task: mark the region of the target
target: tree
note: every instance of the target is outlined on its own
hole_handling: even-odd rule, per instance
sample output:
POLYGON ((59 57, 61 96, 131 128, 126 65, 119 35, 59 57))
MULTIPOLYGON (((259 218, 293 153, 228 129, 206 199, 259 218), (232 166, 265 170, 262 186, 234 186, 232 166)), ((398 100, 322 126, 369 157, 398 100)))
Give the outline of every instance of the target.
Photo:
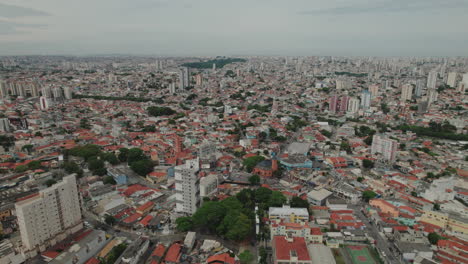
POLYGON ((254 169, 256 165, 266 159, 262 156, 251 156, 253 157, 249 157, 243 160, 243 164, 247 171, 250 172, 254 169))
POLYGON ((241 241, 247 238, 251 231, 252 227, 252 222, 246 215, 241 213, 234 222, 234 224, 229 228, 227 234, 226 232, 226 237, 231 240, 237 241, 241 241))
POLYGON ((296 196, 295 196, 291 199, 290 204, 290 206, 294 208, 305 208, 309 210, 309 208, 310 206, 308 201, 296 196))
POLYGON ((358 183, 359 182, 363 182, 364 178, 365 177, 361 177, 361 176, 357 178, 358 183))
POLYGON ((57 183, 57 181, 53 179, 50 179, 46 181, 45 184, 48 188, 49 187, 57 183))
POLYGON ((373 141, 373 136, 368 136, 363 140, 364 142, 365 143, 369 146, 371 146, 373 141))
POLYGON ((145 126, 142 131, 145 132, 156 132, 156 127, 153 125, 147 125, 149 126, 145 126))
POLYGON ((28 169, 33 170, 35 170, 41 168, 41 162, 39 161, 33 161, 27 164, 28 169))
POLYGON ((363 167, 369 169, 374 167, 374 162, 371 160, 367 159, 363 159, 363 167))
POLYGON ((259 185, 261 180, 260 176, 258 175, 253 175, 248 178, 250 179, 248 179, 251 185, 259 185))
POLYGON ((28 145, 24 145, 22 148, 23 151, 28 151, 26 152, 31 153, 32 149, 33 151, 34 146, 30 144, 26 144, 28 145))
POLYGON ((434 203, 433 208, 435 211, 440 211, 440 204, 436 203, 434 203))
POLYGON ((254 258, 253 254, 248 250, 244 250, 240 255, 239 253, 239 259, 241 263, 242 264, 246 264, 251 263, 254 258))
POLYGON ((113 165, 117 165, 119 162, 119 160, 115 154, 111 152, 106 152, 108 153, 102 153, 101 158, 105 161, 106 161, 113 165))
POLYGON ((22 173, 20 172, 24 172, 28 170, 28 167, 25 165, 20 165, 19 167, 18 165, 15 169, 15 172, 22 173))
POLYGON ((177 112, 172 109, 168 107, 160 107, 152 106, 147 108, 149 115, 157 117, 160 116, 167 116, 175 114, 177 112))
POLYGON ((286 198, 281 192, 277 191, 273 191, 268 202, 268 207, 281 207, 285 204, 287 200, 286 198))
POLYGON ((133 163, 134 162, 143 160, 148 158, 144 155, 144 151, 138 148, 133 148, 128 151, 128 158, 127 160, 129 164, 133 163))
POLYGON ((91 127, 91 126, 88 121, 89 120, 84 118, 80 120, 80 128, 86 129, 90 129, 91 127))
POLYGON ((177 230, 182 231, 180 232, 185 232, 190 231, 193 227, 193 221, 191 217, 180 217, 176 219, 177 230))
POLYGON ((89 170, 93 171, 94 172, 103 168, 104 168, 104 164, 103 160, 99 159, 96 156, 88 161, 88 166, 89 170))
POLYGON ((103 183, 106 184, 115 185, 116 183, 116 182, 112 176, 106 176, 105 178, 104 176, 103 183))
POLYGON ((206 228, 214 232, 223 219, 226 213, 225 207, 224 207, 218 202, 210 201, 203 204, 196 212, 193 216, 193 221, 195 225, 199 227, 206 228))
POLYGON ((107 214, 105 217, 105 223, 112 226, 113 225, 116 223, 116 218, 114 216, 107 214))
POLYGON ((367 202, 371 199, 375 198, 378 195, 374 192, 369 190, 362 192, 362 198, 367 202))
POLYGON ((258 204, 259 203, 267 203, 269 200, 272 193, 272 190, 269 189, 264 187, 259 187, 255 192, 255 198, 258 204))
POLYGON ((62 167, 67 173, 71 174, 76 173, 78 177, 82 177, 83 175, 83 171, 75 162, 71 161, 67 161, 63 163, 62 167))
POLYGON ((127 162, 128 158, 129 149, 127 148, 120 148, 119 151, 118 159, 122 162, 127 162))
POLYGON ((152 161, 147 159, 143 159, 145 160, 141 160, 133 162, 130 164, 130 168, 136 173, 141 176, 145 176, 154 170, 154 165, 152 161))
POLYGON ((428 239, 431 244, 436 245, 439 240, 443 239, 440 235, 434 232, 428 234, 428 239))

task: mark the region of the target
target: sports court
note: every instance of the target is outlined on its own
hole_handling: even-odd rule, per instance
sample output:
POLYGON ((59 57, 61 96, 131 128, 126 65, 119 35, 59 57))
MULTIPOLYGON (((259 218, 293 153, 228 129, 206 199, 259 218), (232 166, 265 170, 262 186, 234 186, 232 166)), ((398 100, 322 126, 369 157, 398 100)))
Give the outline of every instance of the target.
POLYGON ((354 264, 376 264, 376 262, 372 257, 367 247, 368 246, 354 246, 348 245, 347 247, 346 245, 346 250, 349 254, 351 257, 354 264))

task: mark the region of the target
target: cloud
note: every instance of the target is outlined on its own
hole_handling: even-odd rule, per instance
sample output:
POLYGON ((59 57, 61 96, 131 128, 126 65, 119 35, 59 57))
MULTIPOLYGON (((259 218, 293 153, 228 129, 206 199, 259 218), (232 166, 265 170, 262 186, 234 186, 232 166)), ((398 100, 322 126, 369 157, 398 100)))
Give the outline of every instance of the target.
POLYGON ((326 15, 330 14, 337 15, 348 15, 372 13, 387 13, 408 12, 412 12, 434 10, 434 11, 441 10, 459 8, 468 8, 468 1, 464 0, 385 0, 383 1, 372 1, 374 2, 356 4, 352 5, 306 11, 300 11, 299 14, 306 15, 326 15))
POLYGON ((38 10, 31 8, 17 6, 13 5, 9 5, 0 3, 0 17, 9 18, 23 17, 36 16, 49 16, 50 14, 46 12, 38 10))
POLYGON ((25 33, 34 28, 42 28, 46 27, 46 25, 38 24, 24 24, 6 21, 0 21, 0 35, 20 34, 25 33))

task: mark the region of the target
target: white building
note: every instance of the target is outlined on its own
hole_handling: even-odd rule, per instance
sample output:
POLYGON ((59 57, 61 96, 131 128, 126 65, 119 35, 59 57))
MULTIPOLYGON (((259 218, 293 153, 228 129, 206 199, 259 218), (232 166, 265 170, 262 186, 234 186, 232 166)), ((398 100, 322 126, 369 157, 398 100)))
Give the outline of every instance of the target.
POLYGON ((16 210, 23 248, 29 251, 38 248, 42 250, 47 247, 55 244, 70 234, 77 231, 82 228, 80 202, 77 187, 75 175, 63 177, 62 181, 33 195, 24 198, 15 204, 16 210))
POLYGON ((429 188, 424 191, 426 192, 422 193, 421 197, 430 201, 449 201, 453 200, 455 196, 455 192, 451 190, 453 190, 455 181, 453 177, 449 177, 451 178, 441 178, 433 181, 429 188))
POLYGON ((351 98, 348 102, 348 110, 347 108, 348 113, 355 113, 359 111, 360 100, 357 98, 351 98))
POLYGON ((456 86, 457 74, 457 72, 451 72, 448 74, 447 81, 447 85, 448 85, 453 88, 457 87, 456 86))
POLYGON ((199 171, 199 159, 188 160, 184 165, 175 166, 175 173, 176 205, 176 211, 183 213, 191 214, 195 213, 200 202, 200 182, 198 178, 197 172, 199 171))
POLYGON ((438 73, 435 71, 430 71, 427 80, 427 87, 430 88, 436 88, 437 79, 438 73))
POLYGON ((373 138, 371 149, 371 154, 374 155, 380 155, 386 160, 391 162, 395 161, 398 144, 398 142, 381 135, 374 135, 373 138))
POLYGON ((284 207, 270 207, 269 210, 269 215, 270 221, 278 223, 280 222, 289 223, 299 223, 303 224, 308 223, 309 218, 309 214, 307 209, 305 208, 291 208, 290 206, 284 205, 282 206, 284 207))
POLYGON ((412 97, 413 87, 411 84, 407 84, 402 86, 401 98, 400 98, 402 102, 404 102, 408 100, 411 100, 412 97))
POLYGON ((216 175, 212 174, 209 175, 201 178, 200 181, 200 196, 201 198, 209 196, 217 190, 218 182, 218 178, 216 175))
POLYGON ((367 90, 363 90, 361 94, 361 105, 362 109, 366 109, 365 110, 369 109, 369 108, 371 104, 371 93, 367 90))

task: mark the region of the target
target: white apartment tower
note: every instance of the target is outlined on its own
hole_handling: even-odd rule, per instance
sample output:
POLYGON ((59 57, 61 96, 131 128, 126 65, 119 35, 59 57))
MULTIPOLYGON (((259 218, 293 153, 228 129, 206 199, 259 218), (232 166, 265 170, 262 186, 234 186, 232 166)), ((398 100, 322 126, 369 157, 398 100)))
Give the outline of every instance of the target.
POLYGON ((188 160, 184 165, 175 166, 175 178, 176 200, 176 211, 178 212, 185 213, 190 215, 195 213, 200 202, 200 188, 199 179, 197 173, 199 169, 199 159, 188 160))
POLYGON ((402 86, 401 99, 402 102, 404 102, 408 100, 411 100, 412 97, 413 87, 411 84, 407 84, 402 86))
POLYGON ((370 108, 371 102, 371 93, 367 90, 363 90, 361 94, 361 107, 366 110, 370 108))
POLYGON ((42 250, 47 247, 55 244, 70 234, 77 231, 82 228, 80 204, 75 174, 64 177, 62 181, 48 188, 42 190, 38 193, 21 199, 15 204, 19 227, 21 235, 22 245, 27 252, 38 248, 42 250))
POLYGON ((436 88, 436 85, 438 73, 435 71, 430 71, 427 80, 427 87, 430 88, 436 88))
POLYGON ((355 113, 359 111, 360 101, 358 98, 351 98, 348 102, 348 110, 347 108, 348 113, 355 113))
POLYGON ((398 147, 398 142, 387 137, 380 135, 374 135, 373 138, 371 149, 371 154, 374 155, 382 155, 383 158, 388 161, 393 162, 395 161, 397 149, 398 147))
POLYGON ((451 72, 448 74, 447 81, 447 85, 453 88, 457 87, 456 86, 457 74, 457 72, 451 72))

